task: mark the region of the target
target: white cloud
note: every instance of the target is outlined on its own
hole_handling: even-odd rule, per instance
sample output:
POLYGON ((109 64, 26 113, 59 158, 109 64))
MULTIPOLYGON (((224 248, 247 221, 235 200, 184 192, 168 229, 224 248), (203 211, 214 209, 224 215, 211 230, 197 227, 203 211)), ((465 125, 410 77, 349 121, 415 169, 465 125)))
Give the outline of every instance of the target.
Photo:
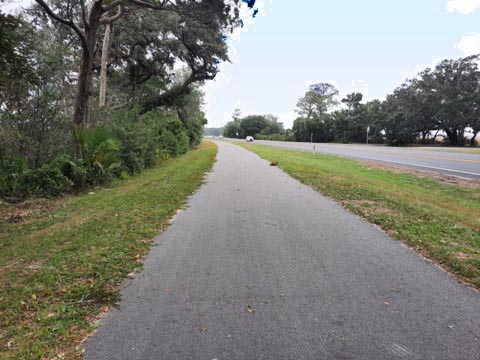
POLYGON ((460 41, 455 47, 456 48, 464 53, 464 56, 468 56, 480 53, 480 33, 469 33, 471 34, 464 35, 460 41))
POLYGON ((446 7, 449 12, 457 12, 461 14, 466 15, 471 13, 476 10, 480 8, 480 0, 449 0, 446 7))

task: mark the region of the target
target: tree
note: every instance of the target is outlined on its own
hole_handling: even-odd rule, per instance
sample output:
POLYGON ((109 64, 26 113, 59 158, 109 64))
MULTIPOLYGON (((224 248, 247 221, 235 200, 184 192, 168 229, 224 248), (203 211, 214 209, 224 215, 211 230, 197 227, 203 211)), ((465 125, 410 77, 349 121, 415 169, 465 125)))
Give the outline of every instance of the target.
POLYGON ((311 141, 316 142, 328 142, 334 140, 335 128, 333 124, 333 117, 328 114, 324 114, 317 118, 299 118, 295 119, 292 129, 293 135, 296 141, 309 142, 311 141))
POLYGON ((64 111, 62 80, 63 82, 63 70, 60 64, 64 62, 61 56, 62 50, 53 40, 50 33, 42 31, 36 32, 31 25, 19 18, 0 14, 1 28, 0 46, 4 55, 0 60, 0 156, 5 159, 24 159, 27 166, 34 169, 53 159, 67 146, 71 144, 71 136, 64 111))
POLYGON ((240 132, 240 121, 234 121, 236 120, 229 122, 225 125, 223 132, 223 136, 230 138, 239 138, 240 132))
POLYGON ((350 110, 350 111, 359 107, 361 102, 363 98, 363 94, 353 92, 355 93, 348 94, 344 99, 340 100, 347 105, 348 110, 350 110))
POLYGON ((370 128, 369 135, 369 142, 374 143, 384 143, 384 131, 383 122, 386 116, 384 108, 385 107, 384 102, 376 99, 368 102, 365 105, 365 116, 367 120, 367 124, 370 128))
POLYGON ((329 110, 332 106, 336 105, 335 95, 338 95, 338 90, 334 86, 327 83, 320 83, 311 85, 305 95, 298 100, 296 112, 302 117, 308 119, 320 116, 329 110))
POLYGON ((240 112, 236 111, 234 114, 234 120, 226 124, 223 134, 227 137, 236 138, 244 138, 248 136, 256 137, 258 135, 264 135, 266 136, 276 134, 282 134, 284 131, 282 122, 281 124, 276 117, 270 114, 266 115, 252 115, 240 118, 240 112))
POLYGON ((240 126, 239 134, 240 138, 246 138, 247 136, 251 136, 255 137, 258 134, 263 130, 269 126, 269 122, 264 116, 260 115, 251 115, 241 119, 240 126))
POLYGON ((7 15, 0 13, 0 52, 3 56, 0 56, 0 107, 10 107, 11 110, 18 109, 19 103, 28 94, 28 89, 25 85, 38 82, 38 77, 36 76, 34 55, 35 41, 34 30, 24 21, 11 15, 7 15))
POLYGON ((433 69, 427 69, 420 74, 420 79, 415 83, 426 99, 426 103, 433 107, 433 114, 435 125, 446 133, 451 145, 463 145, 464 141, 464 132, 469 122, 470 107, 472 103, 472 94, 476 93, 480 79, 480 74, 477 63, 478 56, 472 56, 456 60, 444 60, 433 69))
POLYGON ((414 121, 405 105, 405 89, 397 88, 392 95, 388 95, 386 100, 384 103, 385 110, 386 115, 383 122, 386 140, 389 145, 400 146, 412 143, 416 137, 418 133, 416 129, 414 121))
POLYGON ((261 132, 262 135, 282 134, 284 131, 283 123, 279 122, 277 117, 273 115, 269 114, 265 116, 266 121, 267 120, 268 124, 261 132))
MULTIPOLYGON (((85 127, 86 117, 94 58, 98 40, 98 34, 100 27, 114 22, 122 18, 126 14, 133 14, 137 11, 146 9, 163 13, 167 12, 176 14, 183 21, 178 25, 195 22, 206 27, 213 23, 218 30, 227 31, 240 24, 238 7, 242 4, 240 0, 234 0, 230 5, 220 0, 215 0, 196 2, 185 0, 174 1, 164 0, 94 0, 90 2, 84 0, 64 3, 55 0, 48 3, 44 0, 35 0, 52 19, 68 27, 75 33, 80 44, 80 66, 78 74, 74 116, 74 126, 78 128, 85 127), (211 11, 210 18, 205 16, 206 12, 198 14, 194 11, 207 7, 211 11)), ((197 70, 203 70, 200 76, 198 71, 192 71, 192 75, 180 89, 173 91, 170 95, 177 95, 183 93, 189 85, 195 82, 213 78, 216 73, 216 64, 205 63, 190 51, 186 59, 192 69, 197 70)), ((202 48, 202 43, 197 42, 192 38, 184 38, 187 50, 199 50, 194 47, 202 48)), ((164 103, 158 100, 145 104, 144 111, 150 110, 164 103)), ((254 5, 254 1, 246 2, 251 9, 254 5)))

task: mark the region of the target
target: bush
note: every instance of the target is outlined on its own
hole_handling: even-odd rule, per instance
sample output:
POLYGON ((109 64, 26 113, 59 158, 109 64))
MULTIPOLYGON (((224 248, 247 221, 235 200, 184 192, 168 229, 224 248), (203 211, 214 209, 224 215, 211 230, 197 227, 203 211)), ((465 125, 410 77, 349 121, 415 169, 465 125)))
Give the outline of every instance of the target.
POLYGON ((3 159, 0 166, 0 194, 3 196, 23 198, 30 196, 55 197, 70 191, 74 184, 62 171, 62 166, 65 160, 65 156, 61 156, 49 163, 44 164, 39 168, 34 170, 28 169, 26 165, 27 159, 15 159, 13 160, 3 159))
POLYGON ((26 172, 24 179, 24 187, 25 195, 27 196, 56 197, 71 191, 74 183, 63 174, 60 165, 59 161, 55 161, 49 164, 45 164, 38 169, 26 172))
POLYGON ((119 112, 110 116, 110 121, 100 126, 94 128, 84 129, 75 133, 79 148, 80 158, 75 159, 64 153, 36 168, 30 168, 28 159, 24 157, 13 159, 9 158, 3 154, 0 160, 0 195, 21 198, 33 196, 51 197, 105 183, 113 177, 125 179, 130 175, 140 172, 147 168, 152 166, 158 157, 171 157, 186 153, 190 146, 190 139, 185 128, 180 120, 174 117, 166 117, 160 113, 152 112, 140 117, 136 109, 131 110, 119 112))
POLYGON ((23 197, 24 187, 24 177, 27 170, 27 162, 25 158, 9 159, 4 158, 0 160, 0 195, 4 196, 23 197))
POLYGON ((167 118, 162 120, 160 124, 158 136, 158 141, 160 152, 165 153, 170 156, 174 156, 186 153, 189 148, 189 138, 184 129, 180 120, 176 118, 167 118))
POLYGON ((158 143, 157 138, 158 130, 159 126, 157 122, 147 120, 139 118, 138 111, 135 109, 129 111, 125 111, 120 114, 116 114, 112 117, 114 121, 112 127, 115 135, 120 142, 120 148, 119 155, 122 169, 131 175, 140 172, 153 165, 157 156, 158 143))
POLYGON ((86 168, 87 176, 87 185, 97 185, 105 182, 113 176, 118 176, 121 172, 121 162, 119 158, 119 152, 121 145, 120 141, 115 137, 111 128, 107 126, 101 126, 91 129, 85 129, 81 131, 77 131, 76 136, 80 146, 81 157, 78 164, 86 168))
POLYGON ((178 118, 170 117, 163 118, 161 114, 154 112, 150 112, 142 118, 155 129, 156 133, 155 138, 160 155, 161 154, 168 156, 175 156, 186 153, 189 148, 189 144, 190 140, 182 123, 178 118))

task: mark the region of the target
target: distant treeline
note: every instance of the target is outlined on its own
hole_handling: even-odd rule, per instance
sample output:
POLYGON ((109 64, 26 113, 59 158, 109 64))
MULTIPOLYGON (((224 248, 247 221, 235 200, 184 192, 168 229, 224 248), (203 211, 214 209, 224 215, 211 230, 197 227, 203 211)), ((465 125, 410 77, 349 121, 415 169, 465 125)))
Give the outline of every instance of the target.
POLYGON ((302 98, 298 99, 296 112, 300 115, 294 122, 291 130, 284 130, 282 125, 272 116, 255 115, 242 118, 236 114, 233 121, 225 125, 224 136, 243 138, 248 135, 261 139, 293 141, 334 142, 367 142, 372 143, 385 144, 397 146, 418 143, 426 144, 438 142, 448 145, 461 146, 467 144, 474 146, 479 144, 474 139, 480 131, 480 72, 477 65, 478 55, 454 60, 444 60, 433 69, 428 68, 421 72, 413 79, 407 80, 383 101, 377 100, 362 103, 363 97, 362 93, 351 93, 338 101, 338 90, 329 83, 321 83, 312 85, 302 98), (335 110, 341 103, 344 108, 340 110, 335 110))
POLYGON ((217 137, 223 135, 224 130, 223 126, 222 128, 204 128, 203 136, 213 136, 217 137))

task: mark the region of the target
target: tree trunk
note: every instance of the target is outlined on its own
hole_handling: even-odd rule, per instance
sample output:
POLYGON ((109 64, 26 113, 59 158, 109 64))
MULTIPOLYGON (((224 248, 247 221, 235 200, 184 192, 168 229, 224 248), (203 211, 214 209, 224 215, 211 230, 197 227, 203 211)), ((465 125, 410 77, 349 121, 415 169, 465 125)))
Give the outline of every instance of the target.
POLYGON ((479 131, 480 130, 474 130, 473 133, 473 135, 471 139, 470 140, 470 146, 473 147, 475 146, 475 139, 479 131))
POLYGON ((452 145, 457 145, 458 143, 458 134, 456 129, 445 129, 445 131, 449 140, 451 146, 452 145))
POLYGON ((92 5, 88 18, 88 26, 85 27, 85 31, 86 45, 82 47, 81 59, 78 78, 76 99, 75 100, 74 125, 75 129, 81 129, 85 127, 87 123, 86 117, 89 97, 89 91, 91 80, 91 74, 93 61, 95 50, 97 34, 100 23, 100 19, 102 15, 102 6, 101 1, 95 1, 92 5))
POLYGON ((101 67, 100 85, 99 104, 100 107, 105 107, 106 103, 107 76, 107 69, 108 53, 110 40, 111 28, 111 24, 107 24, 105 30, 102 50, 101 67))

